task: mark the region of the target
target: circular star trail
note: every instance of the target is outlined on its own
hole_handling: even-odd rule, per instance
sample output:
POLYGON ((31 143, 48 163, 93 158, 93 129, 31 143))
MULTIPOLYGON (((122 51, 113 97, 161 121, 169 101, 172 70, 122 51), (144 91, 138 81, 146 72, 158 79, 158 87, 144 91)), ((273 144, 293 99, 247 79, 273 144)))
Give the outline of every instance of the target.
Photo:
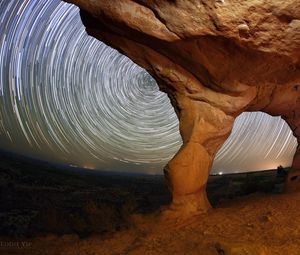
MULTIPOLYGON (((76 165, 82 167, 121 171, 138 171, 148 173, 160 173, 164 164, 172 158, 181 146, 181 140, 178 130, 178 120, 166 94, 160 92, 156 83, 149 74, 126 57, 97 40, 87 35, 81 21, 77 7, 55 0, 2 0, 0 4, 0 142, 1 148, 56 162, 76 165)), ((296 146, 296 141, 287 125, 279 118, 274 118, 262 113, 246 113, 237 119, 233 132, 218 154, 214 166, 214 171, 228 172, 257 170, 273 168, 280 164, 286 166, 290 165, 296 146)))

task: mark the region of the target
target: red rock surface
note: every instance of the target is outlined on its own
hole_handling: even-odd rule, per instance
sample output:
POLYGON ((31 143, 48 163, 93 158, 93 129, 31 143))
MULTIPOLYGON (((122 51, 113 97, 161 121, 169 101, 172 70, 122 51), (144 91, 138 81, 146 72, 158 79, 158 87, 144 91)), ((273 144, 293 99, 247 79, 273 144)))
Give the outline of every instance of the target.
MULTIPOLYGON (((80 7, 82 20, 89 34, 117 49, 147 70, 156 80, 161 90, 167 92, 180 120, 180 130, 183 140, 183 146, 165 168, 165 173, 173 193, 173 203, 166 215, 177 213, 188 215, 208 210, 209 206, 205 191, 207 180, 215 154, 230 134, 235 118, 244 111, 262 111, 275 116, 279 115, 287 121, 299 142, 300 136, 300 2, 296 0, 190 0, 117 0, 113 1, 101 0, 67 0, 80 7)), ((288 176, 286 188, 289 192, 300 188, 300 150, 299 145, 293 163, 293 169, 288 176)))

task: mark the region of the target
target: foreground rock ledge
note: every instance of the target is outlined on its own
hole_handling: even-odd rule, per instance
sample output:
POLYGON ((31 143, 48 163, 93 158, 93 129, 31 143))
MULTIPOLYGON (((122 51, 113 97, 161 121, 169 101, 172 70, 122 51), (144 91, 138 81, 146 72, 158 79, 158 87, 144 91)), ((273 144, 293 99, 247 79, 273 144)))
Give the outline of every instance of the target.
MULTIPOLYGON (((88 34, 119 50, 148 71, 156 80, 161 90, 167 93, 177 113, 180 123, 180 131, 183 141, 182 147, 165 168, 165 174, 173 194, 173 203, 170 211, 182 212, 187 215, 205 211, 210 207, 205 191, 207 180, 215 154, 230 134, 235 118, 244 111, 262 111, 275 116, 282 116, 291 128, 299 144, 300 132, 300 2, 296 0, 190 0, 117 0, 113 1, 101 0, 67 0, 80 7, 80 13, 88 34)), ((300 150, 298 146, 286 185, 288 192, 300 189, 300 150)))

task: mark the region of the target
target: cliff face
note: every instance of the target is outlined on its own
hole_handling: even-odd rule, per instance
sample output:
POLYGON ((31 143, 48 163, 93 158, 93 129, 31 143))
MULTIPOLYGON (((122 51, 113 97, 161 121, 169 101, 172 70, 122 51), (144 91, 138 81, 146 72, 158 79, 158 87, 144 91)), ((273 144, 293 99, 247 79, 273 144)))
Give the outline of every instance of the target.
MULTIPOLYGON (((117 0, 113 1, 99 0, 67 0, 80 7, 82 20, 89 34, 117 49, 147 70, 156 80, 160 88, 168 94, 177 113, 180 123, 180 130, 183 140, 183 146, 165 168, 165 173, 173 193, 173 203, 170 207, 175 211, 188 215, 209 209, 209 203, 206 197, 205 189, 207 180, 215 154, 230 134, 235 119, 242 111, 261 111, 274 115, 281 115, 287 122, 300 142, 300 2, 296 0, 189 0, 117 0)), ((287 180, 287 190, 297 190, 300 186, 300 150, 299 145, 294 158, 292 171, 287 180)))

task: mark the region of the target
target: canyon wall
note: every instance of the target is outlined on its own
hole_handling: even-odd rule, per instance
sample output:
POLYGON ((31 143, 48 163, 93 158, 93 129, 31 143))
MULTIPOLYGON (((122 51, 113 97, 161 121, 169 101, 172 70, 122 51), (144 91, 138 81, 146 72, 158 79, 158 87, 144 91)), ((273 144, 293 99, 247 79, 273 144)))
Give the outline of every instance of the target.
MULTIPOLYGON (((156 80, 161 90, 167 93, 180 121, 180 131, 183 141, 182 147, 165 168, 165 174, 173 195, 173 201, 169 211, 186 215, 190 215, 207 211, 210 206, 206 196, 206 184, 215 154, 230 134, 235 118, 244 111, 262 111, 275 116, 280 116, 287 121, 299 143, 300 133, 300 2, 296 0, 169 0, 67 0, 80 7, 81 18, 88 34, 115 48, 146 69, 156 80)), ((300 150, 299 145, 294 158, 292 169, 286 181, 286 191, 292 191, 300 189, 300 150)))

